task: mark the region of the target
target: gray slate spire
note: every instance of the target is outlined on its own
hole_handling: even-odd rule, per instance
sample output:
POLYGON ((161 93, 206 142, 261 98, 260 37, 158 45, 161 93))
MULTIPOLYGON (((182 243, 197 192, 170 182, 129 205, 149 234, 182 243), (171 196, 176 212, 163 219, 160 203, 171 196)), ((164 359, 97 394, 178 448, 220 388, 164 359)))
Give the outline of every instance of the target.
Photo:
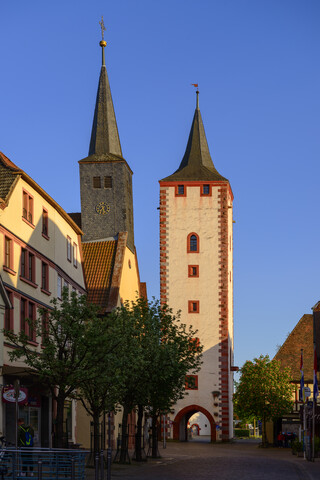
POLYGON ((102 63, 97 94, 89 151, 89 156, 95 154, 113 154, 122 157, 122 153, 117 125, 113 104, 109 82, 104 59, 104 50, 106 42, 102 41, 100 44, 102 48, 102 63))
POLYGON ((197 98, 196 107, 185 153, 178 169, 171 175, 161 180, 164 181, 180 181, 205 180, 212 181, 217 180, 228 181, 227 179, 220 175, 214 166, 209 150, 201 115, 199 107, 199 93, 197 90, 197 98))

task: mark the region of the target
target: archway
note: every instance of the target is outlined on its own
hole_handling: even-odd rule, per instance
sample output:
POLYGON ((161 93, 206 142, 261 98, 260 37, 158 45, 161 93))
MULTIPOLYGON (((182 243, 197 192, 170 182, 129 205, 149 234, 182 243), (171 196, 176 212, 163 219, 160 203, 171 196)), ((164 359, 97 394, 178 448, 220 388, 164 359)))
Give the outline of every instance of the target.
POLYGON ((188 421, 192 415, 196 413, 196 412, 200 412, 204 414, 207 418, 210 423, 211 431, 210 436, 211 434, 211 442, 216 442, 216 425, 212 415, 204 408, 200 406, 196 405, 191 405, 186 407, 179 411, 175 418, 173 422, 173 439, 183 441, 188 441, 188 431, 187 427, 188 421))

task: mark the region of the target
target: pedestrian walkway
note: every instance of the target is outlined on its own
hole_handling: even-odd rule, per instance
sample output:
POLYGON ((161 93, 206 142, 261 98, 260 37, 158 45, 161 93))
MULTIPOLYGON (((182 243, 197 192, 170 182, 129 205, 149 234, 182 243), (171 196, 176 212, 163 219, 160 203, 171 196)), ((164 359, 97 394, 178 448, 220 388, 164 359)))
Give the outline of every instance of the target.
MULTIPOLYGON (((133 462, 129 465, 112 464, 112 480, 196 480, 209 480, 213 479, 226 480, 239 480, 239 477, 246 480, 320 480, 320 457, 313 462, 308 462, 302 458, 292 455, 291 449, 271 448, 259 448, 258 441, 253 439, 224 444, 212 444, 197 442, 182 443, 178 442, 168 442, 165 450, 160 443, 159 447, 161 458, 157 459, 150 459, 146 462, 140 463, 133 462)), ((94 470, 87 470, 87 480, 94 480, 94 470)))

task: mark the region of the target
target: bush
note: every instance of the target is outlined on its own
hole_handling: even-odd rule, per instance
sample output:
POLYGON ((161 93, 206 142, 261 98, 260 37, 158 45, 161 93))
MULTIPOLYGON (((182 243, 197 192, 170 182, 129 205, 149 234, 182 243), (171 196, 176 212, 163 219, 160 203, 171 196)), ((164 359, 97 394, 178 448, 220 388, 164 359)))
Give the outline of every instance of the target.
POLYGON ((244 437, 249 437, 250 435, 250 431, 247 429, 235 429, 235 437, 239 438, 244 437))
POLYGON ((297 439, 295 439, 292 443, 292 453, 296 453, 304 451, 303 450, 303 443, 297 439))

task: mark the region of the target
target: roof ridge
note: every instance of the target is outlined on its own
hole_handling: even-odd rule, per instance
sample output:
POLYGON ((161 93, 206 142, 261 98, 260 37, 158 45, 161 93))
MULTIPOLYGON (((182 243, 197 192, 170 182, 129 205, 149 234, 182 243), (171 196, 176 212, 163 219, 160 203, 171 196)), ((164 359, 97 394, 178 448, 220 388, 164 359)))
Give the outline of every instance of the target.
POLYGON ((19 167, 12 162, 4 153, 0 151, 0 159, 5 166, 11 169, 11 170, 22 171, 19 167))

